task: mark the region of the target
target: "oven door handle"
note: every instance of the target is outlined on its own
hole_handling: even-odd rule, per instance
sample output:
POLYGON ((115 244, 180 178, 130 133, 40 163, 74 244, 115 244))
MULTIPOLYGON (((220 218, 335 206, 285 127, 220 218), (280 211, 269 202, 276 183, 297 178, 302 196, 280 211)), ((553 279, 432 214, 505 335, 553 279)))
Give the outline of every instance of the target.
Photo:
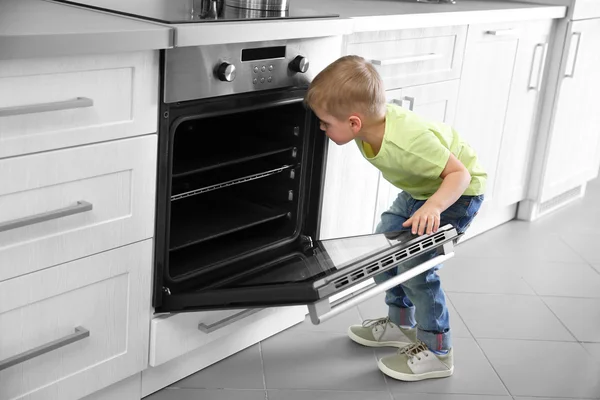
POLYGON ((454 255, 452 241, 443 245, 443 254, 437 256, 415 267, 380 284, 373 284, 368 286, 359 292, 350 294, 331 303, 329 298, 320 301, 307 305, 312 323, 316 325, 320 324, 345 311, 414 277, 453 257, 454 255))

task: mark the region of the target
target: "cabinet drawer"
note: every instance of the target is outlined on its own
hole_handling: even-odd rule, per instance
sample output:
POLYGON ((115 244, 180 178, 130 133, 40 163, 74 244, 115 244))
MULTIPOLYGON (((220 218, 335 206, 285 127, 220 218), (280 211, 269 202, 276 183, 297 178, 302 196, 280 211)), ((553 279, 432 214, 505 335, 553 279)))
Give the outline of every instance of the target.
POLYGON ((391 89, 459 78, 460 74, 467 30, 467 26, 452 26, 448 27, 387 31, 365 32, 352 34, 347 39, 347 54, 359 55, 370 61, 376 66, 384 81, 386 89, 391 89))
POLYGON ((0 158, 150 133, 156 132, 158 109, 158 55, 155 51, 129 54, 81 57, 65 57, 50 59, 0 60, 0 158))
POLYGON ((149 365, 155 367, 166 362, 233 333, 253 323, 277 312, 277 307, 267 309, 227 310, 186 313, 159 316, 153 319, 151 323, 150 350, 149 365))
POLYGON ((26 156, 0 160, 0 257, 0 281, 28 273, 120 246, 152 237, 154 224, 155 185, 157 141, 156 134, 141 137, 26 156))
POLYGON ((77 399, 121 380, 144 369, 147 363, 148 336, 150 312, 150 285, 152 265, 152 239, 0 283, 0 325, 2 332, 0 339, 0 400, 17 399, 64 400, 77 399))

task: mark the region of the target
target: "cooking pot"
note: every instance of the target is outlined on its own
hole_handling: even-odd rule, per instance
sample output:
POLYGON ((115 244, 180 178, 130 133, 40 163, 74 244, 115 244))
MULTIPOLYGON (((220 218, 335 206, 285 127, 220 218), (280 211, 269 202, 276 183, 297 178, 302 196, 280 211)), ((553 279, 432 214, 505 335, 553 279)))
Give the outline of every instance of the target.
POLYGON ((243 9, 257 10, 266 11, 287 11, 289 7, 290 0, 226 0, 226 5, 243 9))

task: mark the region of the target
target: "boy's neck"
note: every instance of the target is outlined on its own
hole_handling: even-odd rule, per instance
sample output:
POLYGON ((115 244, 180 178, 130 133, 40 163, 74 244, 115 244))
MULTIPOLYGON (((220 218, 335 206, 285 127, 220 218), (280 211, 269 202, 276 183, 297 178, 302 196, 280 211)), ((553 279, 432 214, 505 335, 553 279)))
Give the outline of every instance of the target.
POLYGON ((378 154, 381 148, 385 132, 386 121, 385 120, 385 115, 380 118, 371 122, 364 124, 362 128, 359 133, 358 138, 364 142, 368 143, 373 151, 374 155, 378 154))

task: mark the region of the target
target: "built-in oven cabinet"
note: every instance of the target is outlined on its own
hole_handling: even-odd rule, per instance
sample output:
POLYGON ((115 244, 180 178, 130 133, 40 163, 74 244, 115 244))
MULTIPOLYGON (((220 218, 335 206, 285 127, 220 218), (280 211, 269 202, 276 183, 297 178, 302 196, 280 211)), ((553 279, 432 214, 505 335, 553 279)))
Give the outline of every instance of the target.
POLYGON ((160 138, 161 161, 159 170, 154 307, 158 313, 175 313, 304 305, 310 305, 313 322, 318 323, 341 309, 332 310, 329 298, 369 279, 373 276, 424 253, 430 253, 434 257, 452 254, 451 247, 458 235, 451 225, 434 234, 418 238, 408 233, 365 235, 320 240, 318 229, 323 195, 323 180, 327 138, 319 129, 317 117, 302 104, 306 88, 299 88, 164 106, 166 118, 160 138))

